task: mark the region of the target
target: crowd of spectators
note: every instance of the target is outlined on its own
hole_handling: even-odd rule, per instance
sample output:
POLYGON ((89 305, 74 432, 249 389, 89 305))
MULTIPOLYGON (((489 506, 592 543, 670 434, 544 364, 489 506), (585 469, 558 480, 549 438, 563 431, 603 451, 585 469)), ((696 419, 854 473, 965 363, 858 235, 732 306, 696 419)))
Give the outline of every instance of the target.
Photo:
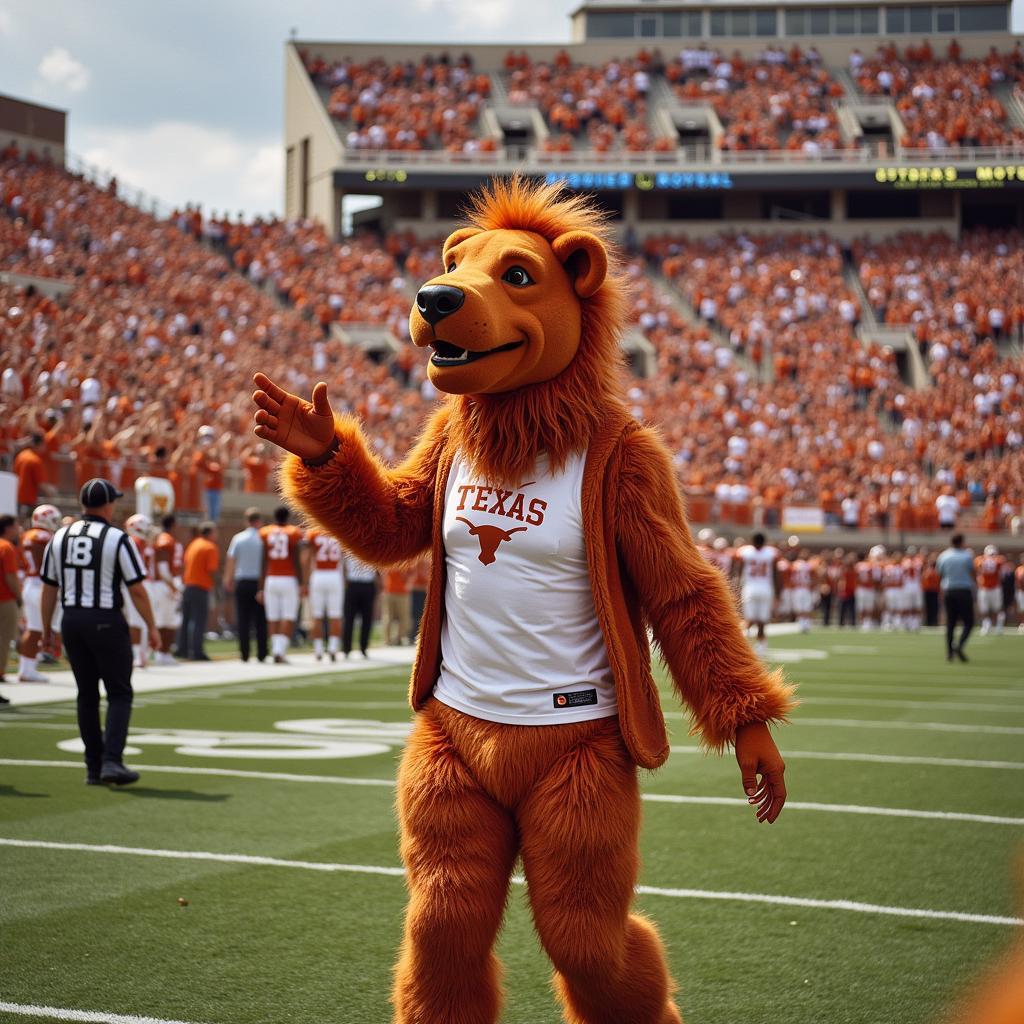
MULTIPOLYGON (((675 133, 651 120, 649 97, 662 79, 682 103, 705 102, 712 106, 723 128, 716 145, 725 150, 789 150, 812 154, 846 147, 834 103, 846 95, 842 84, 829 72, 815 47, 769 45, 751 57, 700 46, 686 46, 669 61, 657 50, 642 48, 633 56, 589 64, 577 62, 565 48, 549 60, 533 60, 524 49, 506 54, 502 72, 507 103, 537 106, 550 131, 539 147, 550 152, 672 151, 678 143, 675 133)), ((497 151, 502 140, 482 127, 480 114, 491 97, 492 75, 475 67, 469 54, 454 58, 444 53, 396 63, 382 59, 329 61, 306 53, 305 66, 350 149, 399 150, 497 151)), ((1012 125, 994 89, 1001 83, 1024 83, 1024 52, 1020 44, 1005 54, 994 49, 982 59, 964 59, 954 39, 944 57, 936 57, 928 41, 900 49, 888 42, 869 58, 854 48, 849 57, 849 71, 860 94, 891 97, 904 127, 901 146, 918 148, 1023 144, 1024 131, 1012 125)))
POLYGON ((306 392, 321 376, 330 383, 336 407, 363 415, 383 456, 393 458, 403 453, 417 431, 423 400, 417 390, 402 387, 386 365, 378 365, 324 332, 310 309, 289 308, 232 268, 231 262, 193 237, 199 221, 187 210, 164 222, 124 204, 114 196, 58 168, 11 161, 0 165, 0 269, 69 282, 68 294, 52 300, 31 289, 3 286, 0 298, 0 457, 42 435, 55 474, 68 459, 74 473, 64 490, 94 475, 108 475, 124 488, 140 473, 172 478, 181 509, 200 509, 205 492, 222 488, 226 471, 243 476, 246 490, 266 490, 275 456, 251 434, 251 374, 257 367, 295 391, 306 392))
POLYGON ((820 505, 834 522, 901 526, 936 526, 935 499, 947 489, 965 506, 984 506, 985 522, 994 529, 1020 513, 1024 494, 1024 375, 1018 361, 1000 358, 993 342, 968 335, 940 361, 930 361, 935 387, 918 393, 902 385, 893 351, 863 344, 854 331, 860 308, 842 277, 842 253, 827 236, 719 236, 705 239, 653 238, 645 246, 648 259, 680 293, 706 327, 693 328, 674 312, 652 303, 643 289, 634 289, 645 306, 638 321, 658 350, 659 374, 632 392, 639 413, 662 424, 678 456, 683 481, 695 493, 750 511, 751 505, 772 509, 784 501, 820 505), (733 362, 712 343, 710 331, 723 343, 760 366, 771 344, 774 381, 760 384, 742 361, 733 362))
POLYGON ((988 337, 998 341, 1024 333, 1024 232, 1012 229, 999 230, 975 229, 955 240, 940 232, 925 234, 906 232, 882 241, 857 240, 852 251, 859 268, 860 280, 876 318, 887 324, 911 324, 923 352, 941 361, 949 353, 972 348, 978 340, 988 337))
POLYGON ((506 60, 507 96, 509 103, 537 105, 552 133, 542 146, 549 151, 564 151, 581 147, 597 152, 606 152, 616 149, 641 152, 650 150, 663 151, 674 148, 674 142, 668 135, 655 136, 648 124, 648 100, 654 68, 652 54, 644 51, 629 59, 614 58, 600 65, 583 65, 573 62, 567 51, 561 50, 551 62, 532 61, 523 54, 510 53, 506 60))
POLYGON ((445 54, 392 64, 380 58, 358 63, 345 59, 330 63, 319 57, 305 55, 305 66, 314 83, 328 91, 325 102, 329 114, 343 128, 345 144, 350 149, 387 150, 413 150, 442 149, 452 152, 486 151, 496 149, 495 139, 477 132, 477 122, 482 106, 490 94, 490 76, 474 71, 472 58, 466 55, 454 60, 445 54))
POLYGON ((1024 131, 1008 123, 1007 112, 992 89, 1000 82, 1024 82, 1024 55, 1019 44, 1009 53, 1001 54, 994 47, 984 59, 962 59, 955 39, 950 45, 945 59, 937 58, 927 42, 906 48, 902 56, 892 43, 881 47, 873 58, 866 59, 856 50, 851 54, 850 69, 859 90, 863 95, 891 97, 905 129, 899 144, 907 148, 940 149, 965 146, 979 147, 1024 144, 1024 131))
POLYGON ((737 51, 728 57, 708 49, 685 50, 664 69, 667 79, 681 103, 709 101, 725 129, 718 146, 726 150, 795 150, 810 152, 843 148, 833 101, 843 95, 842 87, 821 64, 820 55, 812 48, 805 52, 795 45, 788 53, 780 47, 770 46, 750 60, 737 51))
MULTIPOLYGON (((382 458, 401 458, 434 399, 420 354, 405 345, 397 358, 377 364, 337 338, 332 326, 359 319, 386 325, 403 341, 414 285, 440 271, 439 240, 361 236, 334 242, 310 222, 256 221, 248 224, 187 209, 162 222, 61 169, 11 161, 0 166, 0 268, 65 281, 68 294, 50 298, 31 288, 0 285, 0 457, 32 442, 55 482, 61 461, 73 468, 65 492, 92 475, 107 475, 123 488, 143 473, 172 479, 180 509, 197 509, 235 475, 253 492, 269 488, 275 456, 251 435, 250 374, 257 367, 292 390, 306 394, 316 379, 327 379, 336 408, 359 415, 382 458)), ((913 393, 901 383, 892 351, 864 346, 854 331, 861 308, 843 278, 842 252, 825 234, 651 238, 629 261, 631 319, 656 349, 657 374, 627 383, 634 415, 661 424, 699 518, 701 499, 722 503, 738 521, 760 508, 766 516, 785 502, 818 504, 836 521, 933 525, 935 499, 944 491, 981 508, 996 526, 1019 513, 1024 496, 1024 378, 1019 365, 1001 357, 974 305, 964 322, 947 318, 957 294, 997 296, 1015 325, 1021 304, 1020 241, 1007 235, 969 235, 957 243, 908 236, 855 249, 868 295, 881 288, 880 313, 906 301, 903 271, 919 272, 927 323, 938 324, 927 354, 935 386, 913 393)))

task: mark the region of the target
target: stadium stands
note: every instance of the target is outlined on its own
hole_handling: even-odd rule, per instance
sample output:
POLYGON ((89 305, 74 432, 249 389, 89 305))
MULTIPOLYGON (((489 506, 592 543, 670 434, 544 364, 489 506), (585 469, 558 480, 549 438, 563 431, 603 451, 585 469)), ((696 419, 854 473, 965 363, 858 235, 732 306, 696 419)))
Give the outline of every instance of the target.
POLYGON ((597 66, 584 66, 573 62, 568 53, 562 49, 553 62, 535 62, 511 52, 506 60, 508 101, 512 104, 535 104, 542 113, 552 134, 543 144, 547 151, 569 151, 580 146, 599 153, 621 148, 634 152, 672 149, 675 141, 665 135, 655 138, 649 127, 647 99, 651 84, 652 69, 650 54, 642 53, 631 59, 614 59, 597 66))
POLYGON ((771 46, 750 62, 737 53, 729 57, 707 50, 684 50, 666 69, 665 74, 679 100, 684 102, 709 101, 726 130, 718 142, 725 150, 803 150, 843 148, 831 100, 843 95, 843 88, 820 64, 797 48, 790 54, 771 46))
POLYGON ((490 76, 475 73, 469 57, 452 61, 444 54, 422 58, 419 62, 390 63, 377 59, 360 65, 346 60, 331 64, 315 57, 307 59, 307 70, 315 84, 329 90, 326 100, 327 111, 338 124, 347 146, 353 149, 388 150, 418 150, 439 148, 454 151, 494 147, 493 139, 477 137, 476 124, 482 104, 490 93, 490 76))
MULTIPOLYGON (((695 517, 775 524, 784 504, 818 505, 829 522, 935 527, 935 498, 948 488, 996 528, 1020 514, 1024 495, 1024 378, 1013 347, 1024 334, 1024 237, 1019 230, 969 230, 959 238, 911 232, 857 241, 846 251, 824 231, 698 232, 689 238, 675 229, 645 236, 629 254, 631 320, 654 348, 655 375, 628 382, 635 415, 659 423, 673 447, 695 517), (902 378, 898 356, 862 329, 875 321, 892 328, 907 325, 925 357, 925 390, 915 392, 902 378)), ((377 363, 346 342, 347 329, 370 323, 404 342, 414 286, 439 271, 439 238, 361 230, 337 242, 312 218, 235 220, 185 208, 163 222, 120 201, 115 184, 104 190, 55 167, 19 161, 13 153, 0 166, 0 270, 68 282, 68 295, 53 298, 10 284, 0 286, 1 456, 42 427, 58 473, 64 455, 79 479, 104 470, 126 485, 140 471, 173 476, 182 508, 197 508, 201 489, 220 472, 256 491, 269 485, 269 454, 249 434, 249 374, 258 367, 300 393, 326 377, 338 407, 361 415, 383 458, 401 457, 434 399, 420 355, 408 347, 377 363)), ((483 116, 493 93, 510 106, 534 106, 548 126, 548 150, 610 154, 673 149, 677 142, 653 114, 658 100, 709 104, 721 124, 720 149, 814 151, 842 147, 836 105, 850 79, 825 67, 813 45, 727 57, 701 44, 666 62, 654 51, 582 65, 564 50, 540 59, 509 51, 501 68, 484 73, 468 56, 422 55, 413 61, 304 59, 346 147, 375 150, 465 151, 495 145, 493 123, 483 116)), ((862 93, 892 97, 912 147, 1024 142, 996 95, 1024 77, 1021 51, 964 61, 955 51, 940 60, 924 45, 850 60, 850 74, 862 93)))
POLYGON ((928 44, 908 48, 901 59, 895 47, 883 47, 873 60, 855 61, 853 70, 858 88, 863 94, 891 97, 906 131, 900 143, 903 147, 938 149, 963 146, 998 146, 1024 143, 1024 130, 1008 124, 1006 110, 991 89, 999 82, 1024 80, 1024 70, 1019 49, 1007 54, 991 53, 983 60, 935 59, 928 44))

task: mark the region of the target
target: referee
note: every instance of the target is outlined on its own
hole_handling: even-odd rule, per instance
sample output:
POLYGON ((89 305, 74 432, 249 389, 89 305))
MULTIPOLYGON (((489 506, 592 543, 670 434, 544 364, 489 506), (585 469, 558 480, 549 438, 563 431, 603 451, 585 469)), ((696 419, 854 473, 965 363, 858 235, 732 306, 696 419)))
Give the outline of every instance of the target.
POLYGON ((130 597, 148 629, 150 648, 160 651, 160 638, 144 583, 145 573, 134 544, 122 530, 110 524, 115 500, 123 496, 109 481, 96 477, 84 485, 79 496, 84 513, 81 519, 57 531, 45 549, 40 575, 44 585, 41 600, 44 649, 52 646, 51 622, 59 593, 63 611, 62 640, 78 686, 77 709, 79 729, 85 748, 88 785, 112 784, 123 785, 138 781, 139 773, 125 767, 122 758, 127 738, 133 693, 131 683, 133 661, 128 626, 122 611, 122 585, 126 586, 130 597), (108 701, 105 731, 101 731, 99 683, 102 678, 108 701))

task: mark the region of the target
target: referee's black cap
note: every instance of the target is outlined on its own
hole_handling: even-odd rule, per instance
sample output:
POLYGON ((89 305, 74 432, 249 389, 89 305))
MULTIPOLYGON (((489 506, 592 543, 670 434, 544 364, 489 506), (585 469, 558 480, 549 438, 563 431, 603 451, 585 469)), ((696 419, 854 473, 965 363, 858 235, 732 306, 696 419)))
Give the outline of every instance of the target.
POLYGON ((122 492, 118 491, 111 482, 103 478, 94 478, 87 481, 80 491, 80 503, 85 508, 94 508, 103 506, 123 496, 122 492))

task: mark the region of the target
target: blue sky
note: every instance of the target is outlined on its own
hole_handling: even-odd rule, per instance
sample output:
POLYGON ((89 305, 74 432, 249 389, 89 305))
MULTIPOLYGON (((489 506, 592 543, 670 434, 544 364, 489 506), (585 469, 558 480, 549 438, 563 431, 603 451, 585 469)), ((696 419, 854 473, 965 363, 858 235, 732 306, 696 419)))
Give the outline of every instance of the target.
POLYGON ((0 0, 0 92, 69 110, 69 152, 117 173, 120 179, 172 204, 198 199, 209 209, 245 210, 247 214, 280 210, 282 170, 281 135, 284 43, 293 27, 301 38, 404 41, 569 41, 568 12, 578 4, 564 0, 374 0, 373 4, 311 0, 176 0, 0 0))

